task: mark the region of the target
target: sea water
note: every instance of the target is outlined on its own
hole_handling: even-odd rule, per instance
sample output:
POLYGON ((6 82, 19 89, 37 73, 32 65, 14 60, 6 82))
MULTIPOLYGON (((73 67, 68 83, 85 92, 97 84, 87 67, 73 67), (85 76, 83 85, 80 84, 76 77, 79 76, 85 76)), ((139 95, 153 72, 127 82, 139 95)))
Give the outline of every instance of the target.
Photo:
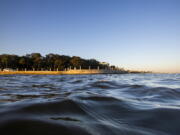
POLYGON ((180 135, 180 74, 108 74, 106 75, 0 75, 0 134, 3 135, 72 135, 180 135))

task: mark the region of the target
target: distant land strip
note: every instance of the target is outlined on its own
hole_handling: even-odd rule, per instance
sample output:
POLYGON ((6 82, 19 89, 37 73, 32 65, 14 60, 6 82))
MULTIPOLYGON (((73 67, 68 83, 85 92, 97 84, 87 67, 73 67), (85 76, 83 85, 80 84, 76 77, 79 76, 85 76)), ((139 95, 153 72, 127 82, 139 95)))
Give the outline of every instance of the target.
POLYGON ((89 70, 83 69, 85 70, 76 70, 60 71, 0 71, 0 75, 16 74, 28 74, 43 75, 57 75, 70 74, 68 75, 73 74, 119 74, 128 73, 127 71, 111 70, 103 70, 93 69, 89 70))
POLYGON ((65 55, 54 54, 52 53, 43 56, 39 53, 30 53, 32 54, 27 54, 23 56, 21 56, 10 54, 1 54, 0 57, 0 75, 9 74, 40 74, 44 75, 73 74, 112 74, 133 73, 146 73, 148 72, 138 71, 134 71, 126 70, 123 68, 118 67, 114 65, 112 65, 108 64, 110 63, 97 61, 96 59, 84 59, 78 56, 74 56, 72 57, 65 55))

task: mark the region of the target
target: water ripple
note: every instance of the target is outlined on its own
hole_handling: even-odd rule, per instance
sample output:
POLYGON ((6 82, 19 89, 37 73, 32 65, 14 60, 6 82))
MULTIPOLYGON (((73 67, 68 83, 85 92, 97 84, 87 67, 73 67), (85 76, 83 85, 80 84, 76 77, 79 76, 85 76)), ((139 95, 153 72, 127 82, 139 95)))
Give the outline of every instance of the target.
POLYGON ((180 135, 180 119, 179 115, 180 111, 180 74, 125 74, 119 75, 113 74, 115 75, 60 75, 56 76, 50 75, 4 75, 0 76, 0 132, 7 135, 11 134, 24 135, 24 134, 29 135, 39 134, 48 135, 56 135, 60 134, 67 135, 72 135, 76 134, 81 135, 180 135))

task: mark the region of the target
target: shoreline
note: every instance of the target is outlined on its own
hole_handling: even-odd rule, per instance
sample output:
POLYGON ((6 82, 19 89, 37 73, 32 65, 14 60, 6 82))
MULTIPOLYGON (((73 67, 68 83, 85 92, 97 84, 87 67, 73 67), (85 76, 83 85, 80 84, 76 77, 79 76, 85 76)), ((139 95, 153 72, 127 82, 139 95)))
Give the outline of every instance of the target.
POLYGON ((81 74, 119 74, 128 73, 124 71, 114 70, 101 70, 93 69, 95 70, 91 69, 93 70, 76 70, 60 71, 0 71, 0 75, 13 75, 18 74, 33 75, 71 75, 78 74, 76 75, 81 74))

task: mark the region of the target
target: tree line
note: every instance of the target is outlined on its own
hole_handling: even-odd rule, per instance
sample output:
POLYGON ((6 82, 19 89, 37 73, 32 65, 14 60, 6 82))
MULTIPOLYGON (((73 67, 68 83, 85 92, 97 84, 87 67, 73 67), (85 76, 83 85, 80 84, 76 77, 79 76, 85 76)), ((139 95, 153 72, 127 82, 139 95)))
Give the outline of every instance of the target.
POLYGON ((74 56, 70 57, 71 56, 55 54, 51 53, 44 56, 43 56, 39 53, 30 53, 32 54, 27 54, 23 56, 13 55, 8 54, 4 54, 0 55, 0 69, 9 68, 21 70, 53 70, 64 70, 70 68, 75 68, 80 69, 78 68, 87 69, 90 67, 92 69, 94 69, 98 67, 101 69, 109 68, 108 67, 108 65, 101 64, 100 62, 94 59, 84 59, 78 56, 74 56))

